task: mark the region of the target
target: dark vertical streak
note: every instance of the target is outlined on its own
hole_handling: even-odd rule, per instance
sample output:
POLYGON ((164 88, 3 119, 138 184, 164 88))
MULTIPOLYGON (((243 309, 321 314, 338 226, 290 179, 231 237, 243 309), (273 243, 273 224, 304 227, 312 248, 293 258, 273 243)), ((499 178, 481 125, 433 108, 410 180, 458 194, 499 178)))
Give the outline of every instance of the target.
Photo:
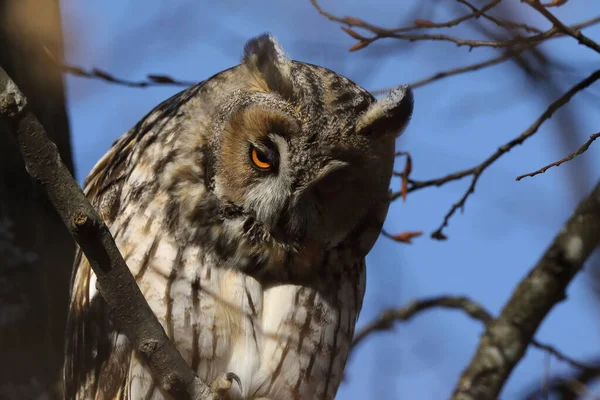
POLYGON ((311 353, 310 359, 305 374, 307 378, 311 377, 312 368, 314 367, 315 359, 316 361, 316 356, 321 352, 322 346, 322 339, 320 339, 315 350, 311 353))
POLYGON ((291 347, 291 344, 289 340, 288 340, 282 352, 281 357, 278 364, 276 368, 271 376, 271 380, 270 382, 268 391, 270 392, 272 388, 274 383, 277 379, 282 370, 283 364, 291 347))
POLYGON ((144 256, 140 264, 140 269, 135 276, 135 280, 138 282, 144 275, 149 265, 150 261, 154 256, 159 242, 159 237, 155 237, 150 247, 144 256))
MULTIPOLYGON (((299 305, 299 301, 295 303, 296 309, 301 307, 305 308, 307 311, 306 321, 304 323, 299 333, 299 338, 297 351, 299 359, 302 352, 302 347, 305 339, 310 333, 310 329, 313 317, 313 312, 309 310, 314 310, 315 308, 314 304, 317 292, 317 291, 313 289, 310 294, 305 304, 299 305)), ((305 372, 300 371, 294 390, 295 396, 298 397, 300 392, 301 383, 310 378, 310 376, 307 372, 307 370, 303 371, 305 372)), ((315 354, 314 352, 311 354, 315 354)))
POLYGON ((201 318, 200 309, 200 294, 201 286, 199 277, 197 277, 192 284, 192 312, 194 320, 193 327, 192 357, 192 369, 196 373, 200 362, 199 341, 198 319, 201 318))
POLYGON ((248 318, 250 322, 252 331, 253 339, 257 349, 260 353, 260 347, 257 339, 255 325, 254 323, 254 319, 257 315, 256 309, 254 303, 248 290, 246 286, 245 288, 245 292, 247 299, 249 305, 251 310, 251 314, 248 318))
MULTIPOLYGON (((313 289, 310 294, 305 304, 301 305, 307 310, 307 315, 306 320, 301 329, 299 333, 298 349, 297 350, 299 354, 301 352, 303 343, 305 338, 309 333, 312 320, 313 316, 313 312, 309 310, 314 310, 314 302, 316 297, 317 291, 313 289)), ((295 303, 296 311, 300 307, 298 303, 295 303)))
POLYGON ((153 222, 154 218, 151 217, 147 219, 142 228, 141 232, 144 234, 148 234, 150 230, 150 228, 153 222))
POLYGON ((325 389, 323 393, 323 399, 327 399, 327 395, 332 375, 334 363, 338 349, 337 348, 337 339, 341 321, 341 310, 338 306, 337 313, 337 319, 335 332, 332 346, 329 353, 330 354, 330 358, 328 370, 326 377, 325 389))
POLYGON ((167 302, 165 322, 167 329, 167 334, 172 341, 174 338, 174 334, 172 320, 172 312, 174 300, 173 296, 171 294, 171 289, 174 282, 181 267, 182 263, 183 254, 183 250, 180 246, 177 251, 177 254, 174 260, 168 280, 166 285, 165 292, 165 298, 167 302))
MULTIPOLYGON (((287 339, 286 343, 277 366, 273 372, 270 383, 269 388, 270 392, 274 383, 277 379, 282 370, 283 364, 291 348, 291 340, 287 339)), ((294 301, 294 305, 295 305, 293 314, 288 318, 286 320, 282 321, 279 327, 278 332, 280 332, 282 326, 285 322, 293 324, 296 318, 296 314, 298 309, 297 305, 299 304, 304 293, 306 288, 302 286, 297 292, 294 301)))

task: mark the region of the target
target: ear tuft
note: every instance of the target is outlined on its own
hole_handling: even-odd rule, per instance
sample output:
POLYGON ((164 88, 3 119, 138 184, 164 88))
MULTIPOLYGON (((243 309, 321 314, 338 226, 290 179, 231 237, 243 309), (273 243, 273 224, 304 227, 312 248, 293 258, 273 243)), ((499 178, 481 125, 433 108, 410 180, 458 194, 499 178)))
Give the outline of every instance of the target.
POLYGON ((360 116, 355 129, 358 134, 369 135, 380 135, 388 133, 394 133, 399 137, 410 120, 413 110, 413 93, 409 86, 405 85, 394 89, 386 96, 379 99, 374 103, 360 116))
POLYGON ((265 81, 270 90, 277 92, 285 98, 290 99, 293 93, 292 87, 291 74, 292 65, 291 60, 287 58, 283 49, 272 35, 268 34, 263 34, 247 42, 244 48, 244 54, 242 59, 242 63, 249 67, 252 71, 259 74, 265 81))

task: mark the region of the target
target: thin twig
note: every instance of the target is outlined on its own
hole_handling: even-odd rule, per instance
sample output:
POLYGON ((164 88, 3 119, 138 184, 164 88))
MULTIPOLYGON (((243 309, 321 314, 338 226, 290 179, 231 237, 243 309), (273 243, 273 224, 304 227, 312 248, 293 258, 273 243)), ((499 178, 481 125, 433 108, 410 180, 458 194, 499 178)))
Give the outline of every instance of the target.
POLYGON ((143 88, 170 85, 168 86, 189 87, 194 85, 198 82, 184 81, 180 81, 166 75, 147 75, 147 80, 141 81, 134 81, 116 77, 100 69, 94 68, 90 71, 83 70, 82 68, 65 64, 61 64, 60 66, 62 70, 76 76, 102 80, 106 82, 122 85, 130 87, 143 88))
MULTIPOLYGON (((461 23, 470 19, 476 19, 482 16, 486 16, 486 12, 497 6, 502 0, 492 0, 480 9, 472 9, 471 13, 454 19, 449 21, 438 23, 433 23, 435 22, 421 20, 415 21, 415 25, 408 27, 393 29, 392 32, 396 33, 400 33, 412 31, 425 28, 429 29, 432 28, 447 28, 456 26, 461 23)), ((321 12, 323 10, 318 7, 315 0, 311 0, 312 4, 321 12)))
POLYGON ((368 23, 358 18, 346 16, 342 18, 337 17, 323 9, 316 0, 311 0, 312 4, 318 12, 329 20, 347 25, 366 29, 377 34, 387 35, 395 33, 405 33, 423 29, 442 28, 449 28, 471 19, 485 18, 502 27, 523 29, 529 32, 542 33, 539 29, 523 24, 519 24, 500 20, 485 13, 500 4, 501 0, 493 0, 479 9, 464 0, 456 0, 469 7, 472 12, 448 21, 438 23, 427 20, 416 20, 412 26, 389 29, 382 28, 368 23))
POLYGON ((551 345, 545 344, 540 342, 533 338, 531 342, 533 346, 550 354, 557 358, 557 359, 566 363, 575 368, 579 369, 583 371, 600 371, 600 367, 598 366, 583 363, 573 359, 574 358, 569 357, 562 353, 551 345))
MULTIPOLYGON (((335 16, 321 8, 316 0, 310 1, 320 14, 333 21, 352 27, 357 27, 371 32, 376 35, 372 37, 365 37, 348 28, 343 28, 345 32, 358 41, 355 45, 351 47, 350 51, 358 50, 366 47, 375 41, 384 38, 393 38, 410 41, 444 41, 451 42, 459 46, 465 46, 471 48, 479 47, 508 48, 520 45, 530 45, 541 42, 563 31, 560 27, 554 26, 549 30, 529 36, 519 36, 512 39, 502 41, 476 40, 464 39, 444 34, 431 34, 427 33, 419 34, 409 34, 404 32, 415 30, 411 26, 410 29, 387 29, 376 26, 354 17, 347 17, 341 18, 335 16)), ((422 20, 419 24, 415 24, 420 28, 427 28, 433 24, 422 20)), ((473 12, 479 12, 479 10, 472 6, 476 11, 473 12)), ((570 33, 564 31, 565 34, 572 34, 570 33)), ((466 1, 462 4, 469 4, 466 1)))
POLYGON ((155 86, 163 86, 167 85, 185 87, 191 87, 199 82, 181 81, 166 75, 150 74, 146 75, 148 80, 142 81, 135 81, 119 78, 103 70, 95 68, 89 71, 77 66, 65 63, 64 61, 60 59, 52 52, 46 48, 45 51, 49 59, 64 72, 76 76, 102 80, 106 82, 122 85, 130 87, 143 88, 155 86))
POLYGON ((486 323, 494 319, 491 314, 480 305, 467 297, 447 296, 442 296, 427 299, 415 300, 406 306, 399 309, 389 309, 382 312, 380 316, 366 326, 359 332, 355 336, 352 347, 355 347, 369 335, 375 332, 392 329, 395 322, 406 321, 410 319, 420 312, 434 308, 443 308, 454 309, 462 311, 474 319, 486 323))
POLYGON ((585 35, 579 30, 565 25, 557 18, 545 7, 537 0, 522 0, 540 13, 553 24, 553 26, 565 34, 570 36, 574 38, 581 44, 591 49, 600 54, 600 44, 594 41, 585 35))
MULTIPOLYGON (((482 14, 483 18, 484 18, 503 28, 508 30, 515 29, 522 29, 527 32, 532 33, 542 33, 542 31, 536 28, 523 23, 518 23, 497 18, 483 12, 482 14)), ((477 12, 484 11, 483 8, 481 10, 465 0, 456 0, 460 3, 465 5, 471 9, 474 13, 477 12)))
MULTIPOLYGON (((447 77, 458 75, 462 73, 474 71, 499 64, 505 61, 509 60, 527 50, 530 50, 543 42, 537 42, 527 46, 516 46, 507 50, 504 54, 479 63, 435 73, 429 77, 422 79, 411 84, 408 85, 414 89, 447 77)), ((571 26, 572 29, 579 30, 596 24, 600 22, 600 17, 597 17, 571 26)), ((387 93, 394 88, 388 88, 371 91, 375 95, 381 95, 387 93)), ((558 32, 547 39, 549 40, 562 37, 566 34, 558 32)))
MULTIPOLYGON (((414 89, 445 78, 467 72, 474 71, 498 64, 499 64, 519 54, 515 52, 507 52, 500 56, 492 58, 483 62, 436 73, 428 77, 412 83, 408 85, 414 89)), ((383 89, 377 90, 370 92, 374 95, 382 95, 390 92, 391 88, 387 89, 383 89)))
POLYGON ((597 133, 590 136, 588 140, 575 152, 561 159, 535 171, 525 174, 519 176, 515 178, 517 182, 526 177, 532 177, 544 173, 549 169, 556 166, 559 166, 564 163, 572 160, 576 157, 587 151, 591 144, 599 137, 600 137, 600 133, 597 133))
POLYGON ((29 174, 39 182, 64 223, 81 248, 97 276, 99 290, 111 310, 112 320, 127 337, 150 370, 156 384, 173 398, 195 400, 216 398, 205 383, 198 379, 170 340, 146 301, 129 270, 108 229, 62 162, 55 145, 47 136, 44 129, 27 105, 27 99, 0 66, 0 120, 6 123, 18 143, 29 174))

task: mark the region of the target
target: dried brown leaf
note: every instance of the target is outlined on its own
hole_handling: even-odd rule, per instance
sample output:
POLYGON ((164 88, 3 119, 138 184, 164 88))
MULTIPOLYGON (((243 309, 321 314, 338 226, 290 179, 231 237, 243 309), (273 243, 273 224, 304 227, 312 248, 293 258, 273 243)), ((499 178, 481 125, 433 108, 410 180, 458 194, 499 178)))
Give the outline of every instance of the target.
POLYGON ((349 49, 350 52, 353 52, 364 48, 368 46, 371 43, 368 41, 364 41, 364 40, 358 42, 349 49))
POLYGON ((392 239, 398 242, 404 243, 407 244, 412 244, 412 239, 420 236, 424 233, 421 231, 405 231, 407 232, 402 232, 398 234, 388 236, 392 239))
POLYGON ((435 26, 433 25, 435 24, 431 21, 427 20, 418 19, 414 21, 415 26, 420 27, 427 28, 435 26))
POLYGON ((343 30, 349 35, 353 38, 360 41, 364 41, 365 39, 366 38, 360 35, 355 31, 349 28, 344 27, 340 28, 343 30))

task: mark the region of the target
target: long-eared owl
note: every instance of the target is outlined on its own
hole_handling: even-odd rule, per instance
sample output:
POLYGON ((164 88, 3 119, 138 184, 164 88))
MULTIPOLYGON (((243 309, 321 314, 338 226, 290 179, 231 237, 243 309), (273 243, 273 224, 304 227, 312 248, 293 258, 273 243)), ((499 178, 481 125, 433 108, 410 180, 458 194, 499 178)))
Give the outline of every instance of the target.
MULTIPOLYGON (((233 384, 225 396, 229 399, 333 399, 341 380, 365 288, 365 257, 376 241, 387 213, 396 139, 412 115, 413 99, 409 87, 400 87, 378 100, 350 80, 322 67, 290 60, 272 36, 263 35, 247 42, 241 64, 219 73, 163 102, 118 140, 94 168, 85 183, 86 194, 103 217, 147 301, 183 357, 200 378, 209 383, 227 371, 236 374, 242 385, 233 384)), ((96 279, 84 255, 77 252, 66 336, 65 389, 66 399, 167 399, 122 333, 111 323, 106 303, 96 289, 96 279)))

